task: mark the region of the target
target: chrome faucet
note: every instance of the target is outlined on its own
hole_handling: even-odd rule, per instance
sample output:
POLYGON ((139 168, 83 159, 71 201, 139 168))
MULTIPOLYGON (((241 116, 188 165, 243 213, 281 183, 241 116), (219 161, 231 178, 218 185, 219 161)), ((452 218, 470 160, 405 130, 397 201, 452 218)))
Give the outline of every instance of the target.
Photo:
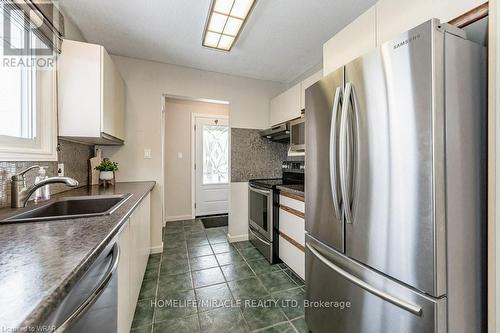
POLYGON ((72 178, 66 177, 51 177, 41 181, 29 187, 26 187, 26 183, 25 174, 32 169, 39 168, 39 165, 34 165, 16 174, 11 177, 11 208, 20 208, 25 207, 29 199, 34 192, 39 188, 49 184, 58 183, 62 183, 70 187, 75 187, 79 185, 78 181, 72 178))

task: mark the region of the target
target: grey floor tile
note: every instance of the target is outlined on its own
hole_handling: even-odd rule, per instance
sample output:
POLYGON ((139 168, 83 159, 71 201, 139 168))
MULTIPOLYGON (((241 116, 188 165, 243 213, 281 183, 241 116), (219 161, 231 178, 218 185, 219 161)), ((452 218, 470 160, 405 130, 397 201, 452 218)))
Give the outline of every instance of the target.
POLYGON ((227 237, 226 235, 215 235, 213 236, 207 236, 208 240, 209 240, 210 244, 227 243, 228 242, 227 237))
POLYGON ((264 329, 257 331, 260 333, 296 333, 292 325, 287 322, 279 324, 278 324, 274 326, 264 329))
POLYGON ((272 293, 279 291, 296 288, 297 286, 290 278, 287 274, 282 271, 276 271, 270 273, 259 275, 259 278, 268 291, 272 293))
POLYGON ((201 330, 204 333, 240 333, 249 332, 248 328, 243 317, 238 309, 234 308, 220 308, 214 310, 200 313, 199 315, 201 330))
POLYGON ((273 298, 277 300, 278 304, 289 320, 304 316, 304 293, 302 289, 297 287, 298 288, 278 292, 272 294, 273 298))
POLYGON ((168 294, 157 299, 157 304, 155 308, 155 324, 166 320, 180 318, 195 314, 197 313, 196 300, 194 290, 189 290, 185 291, 176 291, 168 294))
POLYGON ((153 320, 154 306, 151 304, 151 300, 142 300, 137 302, 133 320, 131 327, 132 329, 139 328, 145 326, 151 325, 153 320))
POLYGON ((181 318, 172 319, 160 322, 154 325, 154 333, 190 333, 199 332, 199 328, 198 315, 195 314, 181 318))
POLYGON ((167 226, 167 227, 164 231, 164 235, 175 233, 183 232, 183 227, 181 226, 170 226, 172 227, 167 226))
POLYGON ((206 246, 193 247, 188 249, 189 256, 190 258, 202 256, 211 255, 213 254, 211 247, 208 245, 204 245, 206 246))
POLYGON ((239 299, 244 300, 249 299, 262 298, 268 296, 268 293, 256 277, 252 277, 246 279, 228 282, 231 291, 235 299, 239 299))
POLYGON ((157 279, 144 279, 142 283, 142 284, 139 296, 139 300, 147 299, 151 299, 155 297, 156 293, 157 281, 157 279))
POLYGON ((158 274, 160 267, 160 265, 152 265, 148 267, 147 267, 144 275, 143 280, 155 280, 158 278, 158 274))
POLYGON ((247 264, 243 262, 244 263, 237 263, 233 265, 232 265, 221 266, 221 268, 225 277, 227 281, 230 281, 239 280, 255 276, 253 272, 247 264))
POLYGON ((158 284, 158 297, 162 297, 174 291, 179 291, 193 289, 192 277, 190 272, 185 272, 187 273, 183 273, 176 275, 161 275, 158 284))
POLYGON ((197 230, 193 231, 191 227, 189 231, 184 231, 185 236, 187 240, 191 239, 202 238, 206 238, 206 235, 204 231, 199 231, 197 230))
POLYGON ((290 269, 288 268, 283 270, 298 286, 304 286, 305 284, 304 280, 303 280, 290 269))
POLYGON ((163 248, 166 249, 172 249, 182 247, 186 247, 186 241, 182 239, 177 239, 173 240, 164 240, 163 244, 163 248))
POLYGON ((265 259, 261 253, 255 248, 241 248, 243 249, 239 249, 240 254, 248 261, 261 259, 265 259))
POLYGON ((309 333, 309 330, 306 323, 304 317, 296 319, 290 322, 292 323, 292 324, 299 333, 309 333))
POLYGON ((168 241, 183 240, 185 239, 185 236, 183 230, 178 231, 180 232, 174 232, 165 234, 164 239, 164 240, 168 242, 168 241))
POLYGON ((152 331, 152 325, 148 325, 139 328, 133 329, 129 332, 131 333, 151 333, 152 331))
POLYGON ((209 310, 220 307, 230 307, 233 303, 232 304, 233 298, 228 285, 225 283, 218 284, 209 286, 195 289, 196 298, 199 302, 199 307, 198 308, 200 312, 209 310))
POLYGON ((199 237, 191 238, 186 241, 187 243, 188 248, 197 247, 202 246, 209 245, 208 239, 204 236, 203 237, 199 237))
POLYGON ((176 248, 175 251, 173 251, 166 253, 162 256, 162 262, 174 260, 187 259, 188 257, 188 253, 186 248, 176 248))
POLYGON ((163 260, 166 257, 178 254, 179 253, 187 253, 187 247, 185 243, 177 247, 168 248, 164 248, 163 250, 162 257, 163 260))
POLYGON ((237 250, 229 243, 216 243, 218 244, 213 244, 211 245, 214 253, 217 254, 221 253, 232 252, 237 253, 237 250))
POLYGON ((255 330, 260 329, 280 323, 288 321, 287 319, 278 306, 274 302, 273 298, 262 298, 244 302, 241 308, 243 315, 247 322, 251 330, 255 330))
POLYGON ((192 271, 199 270, 216 267, 218 266, 218 263, 214 255, 207 255, 209 256, 195 257, 190 259, 190 266, 192 271))
POLYGON ((250 243, 252 242, 246 241, 242 241, 240 242, 236 242, 232 243, 237 249, 248 248, 254 248, 254 246, 250 243))
POLYGON ((238 253, 232 252, 226 252, 228 253, 224 253, 216 254, 217 260, 221 266, 226 265, 239 263, 243 263, 244 262, 243 257, 241 257, 238 253))
POLYGON ((271 265, 266 259, 260 259, 256 260, 248 261, 248 264, 257 275, 265 274, 280 270, 279 266, 275 265, 271 265))
POLYGON ((215 267, 217 268, 213 268, 190 272, 192 273, 193 281, 195 288, 199 288, 205 286, 221 283, 225 281, 223 274, 219 267, 215 267))
POLYGON ((163 261, 160 270, 160 276, 167 275, 175 275, 189 271, 189 268, 188 259, 174 259, 167 261, 163 261))

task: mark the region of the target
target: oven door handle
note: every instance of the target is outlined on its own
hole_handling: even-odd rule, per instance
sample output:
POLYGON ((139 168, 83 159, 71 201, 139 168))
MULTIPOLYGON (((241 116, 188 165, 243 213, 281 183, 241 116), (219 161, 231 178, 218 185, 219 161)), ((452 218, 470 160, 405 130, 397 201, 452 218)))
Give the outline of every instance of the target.
POLYGON ((259 236, 258 237, 257 233, 252 230, 252 228, 249 228, 250 233, 260 241, 264 243, 265 244, 270 246, 271 244, 271 243, 265 240, 259 236))
POLYGON ((262 190, 252 186, 253 185, 249 185, 249 189, 257 193, 268 196, 271 194, 269 190, 262 190))

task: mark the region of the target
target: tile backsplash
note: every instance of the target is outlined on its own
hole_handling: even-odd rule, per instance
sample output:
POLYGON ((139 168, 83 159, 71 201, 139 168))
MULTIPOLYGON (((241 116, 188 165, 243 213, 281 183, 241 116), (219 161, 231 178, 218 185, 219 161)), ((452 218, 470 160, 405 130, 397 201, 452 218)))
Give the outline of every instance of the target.
POLYGON ((282 161, 287 160, 288 145, 285 143, 273 142, 260 136, 260 131, 256 129, 231 128, 231 182, 246 182, 251 179, 262 178, 280 178, 282 173, 281 170, 282 161))
MULTIPOLYGON (((54 161, 49 162, 45 161, 35 162, 6 162, 0 161, 0 208, 6 207, 10 207, 10 180, 12 175, 30 166, 38 165, 47 167, 47 177, 57 176, 57 163, 64 163, 65 167, 65 176, 73 178, 79 181, 80 185, 88 185, 88 161, 93 155, 93 146, 84 145, 63 140, 59 140, 58 162, 54 161)), ((50 193, 58 193, 69 189, 61 184, 54 184, 50 186, 50 193)), ((37 174, 37 170, 32 170, 27 175, 27 184, 33 184, 37 174)))

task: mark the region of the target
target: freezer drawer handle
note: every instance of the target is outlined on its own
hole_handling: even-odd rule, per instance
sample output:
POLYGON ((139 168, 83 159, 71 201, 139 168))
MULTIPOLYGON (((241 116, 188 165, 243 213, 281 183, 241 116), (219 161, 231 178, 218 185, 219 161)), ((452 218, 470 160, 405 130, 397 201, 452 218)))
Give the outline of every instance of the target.
POLYGON ((309 244, 306 244, 306 246, 317 258, 334 271, 342 276, 346 279, 374 295, 379 297, 417 316, 421 316, 422 312, 422 307, 409 303, 391 295, 375 288, 362 280, 348 273, 332 263, 309 244))
POLYGON ((112 260, 108 269, 105 275, 94 289, 87 299, 81 303, 78 307, 55 331, 55 333, 61 333, 68 329, 78 318, 86 312, 91 305, 95 303, 95 302, 104 291, 112 278, 118 266, 119 259, 120 255, 120 249, 118 243, 115 243, 110 253, 112 256, 112 260))
POLYGON ((330 176, 331 190, 333 201, 333 205, 336 217, 339 221, 341 218, 341 212, 339 196, 338 190, 339 186, 338 177, 338 153, 337 130, 337 121, 339 110, 339 106, 341 102, 341 95, 342 91, 340 87, 337 86, 334 100, 332 114, 330 132, 330 150, 329 154, 330 172, 330 176))

